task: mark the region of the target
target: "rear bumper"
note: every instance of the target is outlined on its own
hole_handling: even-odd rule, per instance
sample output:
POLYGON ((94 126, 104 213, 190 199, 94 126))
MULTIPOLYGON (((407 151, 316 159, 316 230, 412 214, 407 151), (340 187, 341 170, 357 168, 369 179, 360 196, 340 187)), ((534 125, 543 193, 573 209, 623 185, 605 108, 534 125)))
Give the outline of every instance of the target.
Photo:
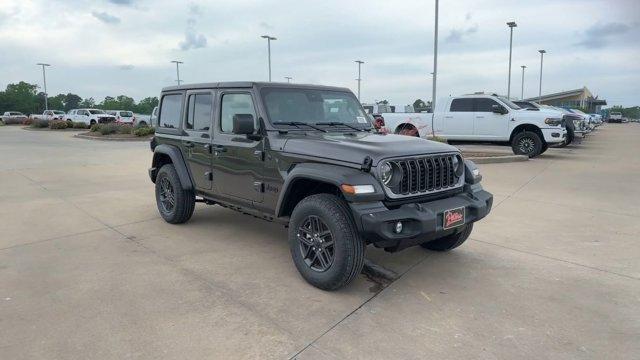
POLYGON ((350 203, 353 215, 362 236, 367 242, 390 251, 396 251, 446 236, 461 231, 465 226, 460 226, 450 229, 444 229, 444 211, 464 207, 465 219, 464 224, 469 224, 484 218, 491 210, 493 199, 492 194, 483 190, 479 183, 475 185, 465 185, 465 191, 457 195, 443 199, 421 203, 406 204, 392 209, 387 208, 382 202, 360 203, 350 203), (396 222, 402 222, 402 230, 399 234, 394 231, 396 222))

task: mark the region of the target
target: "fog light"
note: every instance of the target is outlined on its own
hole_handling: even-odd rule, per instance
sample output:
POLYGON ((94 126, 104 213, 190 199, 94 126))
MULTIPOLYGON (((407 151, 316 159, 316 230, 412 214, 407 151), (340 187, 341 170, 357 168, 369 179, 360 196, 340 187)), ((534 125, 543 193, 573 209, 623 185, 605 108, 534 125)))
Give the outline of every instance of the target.
POLYGON ((401 233, 403 229, 403 225, 402 222, 398 221, 395 225, 395 229, 394 229, 396 234, 397 234, 401 233))
POLYGON ((560 133, 552 133, 552 137, 556 138, 559 137, 560 137, 560 133))

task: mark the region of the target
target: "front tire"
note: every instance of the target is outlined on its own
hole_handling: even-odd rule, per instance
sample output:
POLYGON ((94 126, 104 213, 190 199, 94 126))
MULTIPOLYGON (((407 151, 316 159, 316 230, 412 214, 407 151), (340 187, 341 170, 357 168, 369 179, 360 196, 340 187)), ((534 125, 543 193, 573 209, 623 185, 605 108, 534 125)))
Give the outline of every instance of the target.
POLYGON ((195 205, 195 196, 192 190, 184 190, 181 183, 178 175, 173 164, 167 164, 162 166, 157 175, 155 185, 156 200, 159 213, 166 222, 174 224, 184 223, 190 219, 194 211, 195 205))
POLYGON ((542 150, 543 143, 539 135, 534 132, 524 131, 519 133, 514 136, 511 143, 514 154, 519 155, 525 155, 531 158, 538 156, 542 150))
POLYGON ((462 231, 428 242, 421 244, 421 248, 422 247, 429 250, 443 252, 452 250, 461 245, 467 240, 471 233, 473 228, 473 223, 469 223, 471 224, 466 225, 462 231))
POLYGON ((350 283, 361 271, 363 266, 365 245, 359 235, 346 203, 337 196, 329 194, 316 194, 303 199, 294 209, 290 219, 288 234, 290 249, 294 264, 304 279, 312 285, 324 290, 335 290, 343 287, 350 283))

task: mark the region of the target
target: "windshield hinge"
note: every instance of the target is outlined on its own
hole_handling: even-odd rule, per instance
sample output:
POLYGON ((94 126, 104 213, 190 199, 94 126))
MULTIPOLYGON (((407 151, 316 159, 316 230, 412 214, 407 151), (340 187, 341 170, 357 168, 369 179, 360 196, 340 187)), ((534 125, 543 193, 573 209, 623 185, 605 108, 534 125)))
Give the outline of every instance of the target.
POLYGON ((370 172, 372 164, 372 158, 368 156, 366 156, 363 160, 363 161, 361 165, 361 171, 368 172, 370 172))

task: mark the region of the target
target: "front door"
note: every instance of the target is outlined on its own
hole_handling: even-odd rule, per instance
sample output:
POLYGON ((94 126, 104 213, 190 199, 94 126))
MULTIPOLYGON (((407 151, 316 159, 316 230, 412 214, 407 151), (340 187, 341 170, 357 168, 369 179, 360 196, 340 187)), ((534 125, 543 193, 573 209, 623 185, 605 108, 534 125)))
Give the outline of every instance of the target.
POLYGON ((474 125, 473 98, 456 98, 452 100, 449 111, 444 113, 444 122, 443 126, 444 130, 444 136, 453 139, 464 139, 473 137, 474 131, 474 125))
POLYGON ((249 140, 246 135, 233 134, 233 117, 237 114, 250 114, 257 120, 256 108, 254 100, 250 92, 236 91, 224 91, 219 94, 219 113, 213 143, 213 173, 214 183, 222 196, 243 202, 251 206, 256 202, 263 202, 264 185, 260 180, 260 175, 264 166, 263 157, 263 140, 249 140))
POLYGON ((489 98, 475 98, 475 113, 474 128, 477 138, 487 140, 496 140, 508 138, 508 114, 494 113, 492 107, 495 105, 505 107, 494 100, 489 98))
POLYGON ((214 92, 205 89, 186 93, 186 107, 184 111, 184 118, 183 127, 185 135, 182 138, 182 146, 183 154, 188 165, 196 190, 212 190, 212 148, 211 139, 213 124, 214 102, 214 92))

